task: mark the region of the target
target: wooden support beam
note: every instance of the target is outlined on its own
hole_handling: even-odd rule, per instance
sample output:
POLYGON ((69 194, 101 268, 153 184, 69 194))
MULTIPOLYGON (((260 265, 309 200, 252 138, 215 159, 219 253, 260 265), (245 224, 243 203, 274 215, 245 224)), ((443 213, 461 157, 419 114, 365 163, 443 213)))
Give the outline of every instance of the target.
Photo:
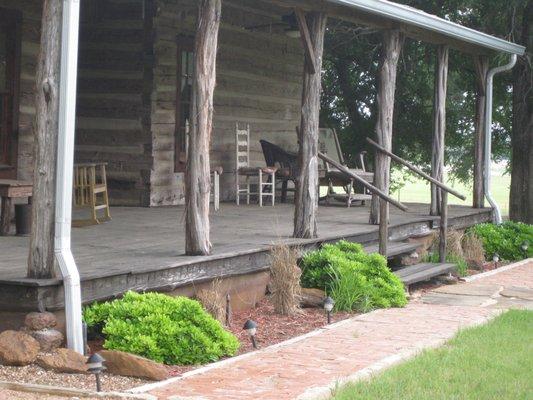
POLYGON ((474 149, 473 187, 473 208, 484 208, 483 168, 483 158, 485 135, 485 116, 487 75, 489 68, 489 59, 485 56, 476 56, 474 60, 476 75, 476 95, 475 118, 474 149))
MULTIPOLYGON (((390 151, 392 147, 393 123, 394 103, 396 87, 397 66, 403 43, 403 36, 399 30, 387 30, 383 32, 382 45, 383 45, 379 73, 379 84, 377 97, 378 109, 378 113, 376 125, 376 133, 377 141, 381 146, 390 151)), ((374 185, 381 190, 388 194, 390 181, 390 160, 388 156, 382 153, 378 152, 375 159, 374 185)), ((373 194, 371 205, 370 218, 369 222, 376 225, 379 221, 379 199, 373 194)))
POLYGON ((213 97, 216 80, 216 59, 221 12, 221 0, 199 0, 198 24, 195 41, 193 90, 191 126, 188 145, 188 156, 185 176, 186 198, 186 254, 191 255, 208 255, 211 249, 209 211, 210 185, 210 142, 212 131, 213 107, 213 97))
POLYGON ((316 60, 314 52, 314 48, 309 30, 305 13, 301 9, 296 9, 294 10, 299 27, 300 32, 300 36, 304 50, 305 56, 305 61, 309 74, 315 74, 317 71, 316 60))
POLYGON ((388 225, 389 223, 389 206, 388 202, 381 198, 379 200, 380 209, 379 228, 379 253, 387 259, 387 248, 389 233, 388 225))
POLYGON ((321 74, 324 38, 328 16, 324 13, 312 13, 308 14, 307 20, 314 58, 315 73, 311 73, 306 66, 303 75, 303 81, 301 122, 299 132, 299 153, 298 157, 299 169, 299 174, 296 184, 295 201, 294 230, 293 235, 297 238, 313 238, 317 236, 316 216, 318 207, 319 190, 318 185, 318 142, 321 84, 321 74))
POLYGON ((439 262, 442 263, 446 262, 447 233, 448 229, 448 194, 443 190, 439 188, 440 195, 441 201, 440 207, 441 211, 439 238, 440 236, 439 245, 439 262))
MULTIPOLYGON (((434 122, 432 148, 432 171, 431 176, 440 182, 444 182, 444 160, 445 140, 446 118, 446 105, 447 87, 448 69, 449 47, 446 45, 441 45, 437 47, 437 61, 435 70, 434 105, 434 122)), ((430 215, 440 215, 441 201, 440 192, 435 184, 431 184, 431 200, 430 215)))
POLYGON ((46 279, 54 277, 54 267, 55 201, 59 103, 59 79, 61 46, 62 0, 45 0, 43 4, 40 47, 37 66, 35 108, 36 106, 33 166, 33 179, 32 221, 27 274, 28 278, 46 279))

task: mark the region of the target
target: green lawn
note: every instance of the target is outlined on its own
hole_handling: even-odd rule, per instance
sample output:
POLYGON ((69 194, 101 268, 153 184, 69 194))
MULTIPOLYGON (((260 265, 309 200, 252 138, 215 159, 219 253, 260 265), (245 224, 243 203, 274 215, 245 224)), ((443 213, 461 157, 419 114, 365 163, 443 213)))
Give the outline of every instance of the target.
POLYGON ((500 316, 486 325, 462 331, 442 348, 426 351, 412 360, 392 368, 370 380, 340 388, 335 395, 333 400, 353 400, 357 399, 372 400, 426 400, 451 400, 455 399, 466 400, 508 400, 533 399, 533 311, 523 311, 513 310, 500 316))
MULTIPOLYGON (((427 181, 421 179, 416 180, 412 183, 408 183, 402 188, 394 193, 393 196, 403 202, 411 202, 430 203, 430 187, 427 181)), ((510 175, 502 175, 498 173, 493 173, 491 183, 492 193, 496 201, 501 208, 502 215, 507 217, 509 204, 510 175)), ((461 200, 452 195, 448 197, 450 204, 472 205, 472 185, 465 185, 461 183, 448 180, 446 183, 467 197, 466 201, 461 200)), ((484 203, 488 206, 487 202, 484 203)))

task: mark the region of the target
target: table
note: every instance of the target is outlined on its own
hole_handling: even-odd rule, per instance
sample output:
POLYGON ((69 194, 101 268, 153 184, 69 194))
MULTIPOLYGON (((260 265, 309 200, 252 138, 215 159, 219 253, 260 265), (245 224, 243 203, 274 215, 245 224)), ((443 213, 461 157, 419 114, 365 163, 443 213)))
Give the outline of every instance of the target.
POLYGON ((9 234, 11 219, 11 211, 12 199, 17 198, 28 198, 28 203, 31 204, 32 192, 33 186, 32 182, 8 179, 0 179, 0 196, 1 200, 0 223, 0 236, 4 236, 9 234))

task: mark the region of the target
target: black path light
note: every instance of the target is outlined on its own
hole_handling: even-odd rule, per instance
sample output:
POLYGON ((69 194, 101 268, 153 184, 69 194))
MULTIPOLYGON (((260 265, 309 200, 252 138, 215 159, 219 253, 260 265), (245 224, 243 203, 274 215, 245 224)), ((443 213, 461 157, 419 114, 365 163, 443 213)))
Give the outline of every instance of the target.
POLYGON ((524 240, 521 245, 521 249, 523 250, 524 254, 524 258, 527 258, 528 256, 529 241, 528 240, 524 240))
POLYGON ((255 337, 257 330, 257 323, 250 319, 248 319, 245 323, 243 329, 246 330, 249 335, 250 336, 253 348, 256 349, 258 348, 256 342, 255 337))
POLYGON ((335 304, 335 302, 331 297, 327 296, 324 300, 323 305, 325 312, 326 310, 327 316, 327 323, 330 324, 331 322, 331 313, 335 304))
POLYGON ((499 267, 498 266, 498 265, 500 258, 498 253, 494 253, 492 259, 495 264, 495 268, 499 267))
POLYGON ((106 360, 97 353, 90 356, 87 362, 88 371, 94 374, 96 379, 96 384, 97 392, 101 392, 101 386, 100 375, 105 369, 102 363, 106 360))

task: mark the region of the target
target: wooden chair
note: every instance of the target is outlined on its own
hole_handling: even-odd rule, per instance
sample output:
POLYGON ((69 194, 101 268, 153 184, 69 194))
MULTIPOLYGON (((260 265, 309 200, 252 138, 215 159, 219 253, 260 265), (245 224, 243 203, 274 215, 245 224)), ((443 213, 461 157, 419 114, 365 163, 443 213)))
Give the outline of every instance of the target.
POLYGON ((260 140, 261 145, 266 164, 268 166, 277 168, 276 175, 277 179, 277 183, 281 183, 281 202, 285 204, 288 191, 294 191, 294 189, 288 189, 288 182, 291 181, 295 184, 298 174, 298 159, 297 154, 289 152, 276 145, 265 140, 260 140))
POLYGON ((258 198, 259 206, 263 207, 263 196, 270 197, 272 206, 275 204, 275 192, 276 172, 277 168, 273 167, 254 167, 250 166, 250 128, 247 124, 245 129, 240 129, 238 122, 236 125, 236 161, 235 174, 236 196, 236 204, 240 206, 240 196, 246 195, 246 203, 250 205, 250 197, 257 194, 258 198), (252 192, 251 190, 251 178, 257 178, 258 192, 252 192), (245 177, 244 188, 241 188, 241 177, 245 177))
POLYGON ((212 181, 212 186, 211 195, 213 202, 213 206, 215 211, 218 211, 220 207, 220 177, 223 173, 223 169, 220 165, 211 169, 212 181))
POLYGON ((86 219, 77 219, 72 221, 72 225, 77 227, 100 224, 100 223, 111 220, 106 175, 106 167, 107 163, 81 163, 74 166, 74 205, 78 208, 88 208, 90 213, 90 217, 86 219), (103 210, 103 217, 98 217, 97 210, 103 210))
MULTIPOLYGON (((319 187, 327 186, 327 195, 320 198, 328 202, 332 199, 345 202, 349 208, 354 201, 359 201, 364 205, 366 201, 371 199, 371 195, 367 193, 364 189, 357 193, 354 181, 345 175, 340 171, 324 162, 319 173, 319 187), (342 187, 345 193, 336 193, 333 187, 342 187)), ((324 128, 320 128, 319 133, 319 151, 327 155, 331 158, 343 165, 346 165, 337 135, 335 129, 324 128)), ((356 174, 369 182, 373 182, 374 176, 373 172, 367 172, 364 163, 364 152, 358 155, 362 168, 360 169, 350 169, 350 171, 356 174)))

